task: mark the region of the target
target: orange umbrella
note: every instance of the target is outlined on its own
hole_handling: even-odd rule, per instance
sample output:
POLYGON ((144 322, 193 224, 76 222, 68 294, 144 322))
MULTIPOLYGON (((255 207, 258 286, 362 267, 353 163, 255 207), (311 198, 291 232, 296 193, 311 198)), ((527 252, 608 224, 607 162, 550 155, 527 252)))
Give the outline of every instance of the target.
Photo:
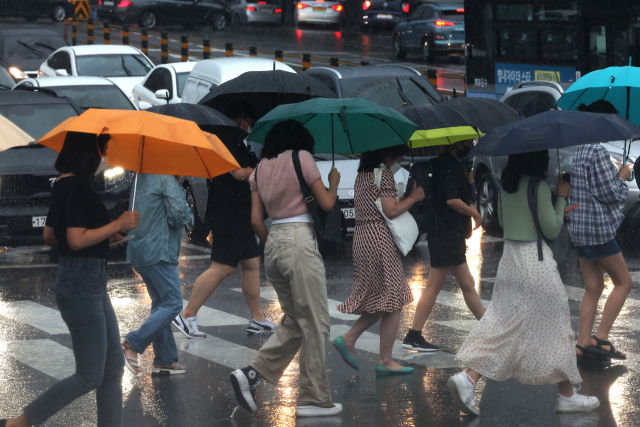
POLYGON ((216 136, 202 131, 194 122, 144 111, 90 109, 77 117, 69 118, 40 139, 38 143, 60 152, 63 146, 67 132, 78 132, 96 134, 109 134, 110 138, 106 152, 109 166, 118 167, 139 173, 196 176, 210 179, 214 177, 240 168, 240 166, 225 146, 216 136))

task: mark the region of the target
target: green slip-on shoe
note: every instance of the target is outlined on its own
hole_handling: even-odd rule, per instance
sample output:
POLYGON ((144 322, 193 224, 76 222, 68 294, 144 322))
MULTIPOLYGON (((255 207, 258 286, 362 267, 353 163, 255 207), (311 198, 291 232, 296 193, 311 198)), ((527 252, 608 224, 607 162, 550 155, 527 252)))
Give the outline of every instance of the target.
POLYGON ((360 370, 359 366, 356 360, 350 353, 342 336, 338 336, 333 342, 334 346, 339 352, 346 364, 358 372, 360 370))
POLYGON ((377 375, 402 375, 409 374, 413 373, 414 369, 415 368, 409 367, 403 367, 402 369, 398 370, 394 370, 383 365, 376 363, 375 367, 375 371, 377 375))

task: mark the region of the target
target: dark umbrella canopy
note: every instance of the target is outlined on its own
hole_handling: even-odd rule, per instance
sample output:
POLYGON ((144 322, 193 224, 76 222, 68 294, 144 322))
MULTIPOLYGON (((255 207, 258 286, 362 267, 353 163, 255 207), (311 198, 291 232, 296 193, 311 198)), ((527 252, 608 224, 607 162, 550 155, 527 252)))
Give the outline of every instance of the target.
POLYGON ((407 106, 401 107, 398 111, 417 125, 417 130, 427 130, 465 126, 469 126, 469 123, 462 114, 450 109, 441 109, 437 107, 441 104, 434 105, 436 106, 420 107, 407 106))
POLYGON ((435 106, 439 109, 449 109, 455 111, 466 119, 468 123, 477 128, 485 134, 496 128, 508 124, 524 119, 516 110, 504 103, 493 99, 481 98, 454 97, 435 106))
POLYGON ((640 130, 630 122, 618 115, 590 113, 560 110, 551 110, 495 129, 479 140, 467 157, 473 157, 482 156, 491 157, 553 149, 593 143, 640 138, 640 130))
POLYGON ((250 102, 258 111, 258 115, 262 116, 279 105, 295 103, 318 97, 327 98, 336 98, 336 94, 323 83, 311 76, 303 73, 293 73, 281 70, 255 71, 245 73, 212 89, 199 103, 223 112, 232 101, 243 100, 250 102))

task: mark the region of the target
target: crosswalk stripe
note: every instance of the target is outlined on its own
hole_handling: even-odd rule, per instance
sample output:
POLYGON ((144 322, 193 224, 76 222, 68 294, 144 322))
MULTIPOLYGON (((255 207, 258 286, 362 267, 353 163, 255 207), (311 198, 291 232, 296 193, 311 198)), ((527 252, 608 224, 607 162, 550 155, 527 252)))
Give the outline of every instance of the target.
POLYGON ((12 320, 30 325, 45 332, 53 335, 60 334, 69 334, 68 328, 62 319, 59 311, 31 301, 12 301, 10 302, 0 302, 0 314, 12 320))
POLYGON ((231 369, 237 369, 247 366, 255 358, 258 353, 257 351, 225 340, 208 335, 206 339, 186 339, 181 333, 177 332, 173 334, 175 335, 177 348, 187 353, 227 367, 231 369))
POLYGON ((58 380, 65 378, 73 374, 76 366, 73 351, 66 347, 51 340, 45 339, 34 339, 36 340, 12 341, 0 342, 0 346, 4 355, 12 357, 32 368, 58 380))
MULTIPOLYGON (((206 327, 223 326, 244 325, 248 325, 248 319, 237 316, 215 309, 206 306, 202 306, 198 313, 197 320, 198 326, 206 327)), ((183 307, 187 306, 188 302, 187 300, 183 300, 183 307)))
POLYGON ((474 320, 464 320, 442 321, 435 321, 434 323, 445 326, 455 329, 464 331, 469 332, 478 324, 478 320, 472 319, 474 320))

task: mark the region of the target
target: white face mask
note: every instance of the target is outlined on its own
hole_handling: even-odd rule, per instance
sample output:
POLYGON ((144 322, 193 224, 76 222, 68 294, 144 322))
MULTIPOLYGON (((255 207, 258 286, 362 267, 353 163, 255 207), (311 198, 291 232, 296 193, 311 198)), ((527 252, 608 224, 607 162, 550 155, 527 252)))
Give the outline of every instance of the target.
POLYGON ((94 176, 98 176, 101 173, 108 168, 109 168, 108 163, 108 158, 107 156, 103 156, 99 165, 94 174, 94 176))

